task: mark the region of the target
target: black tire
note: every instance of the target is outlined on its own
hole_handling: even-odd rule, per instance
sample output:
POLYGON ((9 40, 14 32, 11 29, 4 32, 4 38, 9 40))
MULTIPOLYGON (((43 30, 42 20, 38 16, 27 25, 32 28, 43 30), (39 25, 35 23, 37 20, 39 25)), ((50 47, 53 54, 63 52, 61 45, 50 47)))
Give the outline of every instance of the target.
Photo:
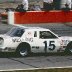
POLYGON ((24 45, 23 43, 19 45, 16 51, 16 52, 19 56, 26 57, 29 53, 30 51, 29 50, 30 46, 29 45, 25 43, 24 45))
POLYGON ((66 53, 72 53, 72 42, 70 42, 67 46, 65 50, 66 53))

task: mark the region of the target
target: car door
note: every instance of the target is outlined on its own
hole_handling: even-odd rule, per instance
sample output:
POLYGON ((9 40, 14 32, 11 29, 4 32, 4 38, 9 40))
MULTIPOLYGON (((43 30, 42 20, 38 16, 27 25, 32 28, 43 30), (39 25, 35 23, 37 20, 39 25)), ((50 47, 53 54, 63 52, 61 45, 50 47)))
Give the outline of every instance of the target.
POLYGON ((38 31, 38 35, 37 33, 38 36, 32 40, 34 40, 33 46, 34 45, 35 46, 34 51, 37 52, 44 52, 42 53, 49 52, 57 52, 58 51, 60 47, 60 43, 58 37, 55 36, 55 35, 48 31, 38 31))
POLYGON ((43 45, 42 45, 44 49, 44 52, 57 52, 59 50, 60 46, 60 42, 57 36, 56 36, 52 33, 49 31, 40 31, 39 34, 39 41, 42 42, 43 45))

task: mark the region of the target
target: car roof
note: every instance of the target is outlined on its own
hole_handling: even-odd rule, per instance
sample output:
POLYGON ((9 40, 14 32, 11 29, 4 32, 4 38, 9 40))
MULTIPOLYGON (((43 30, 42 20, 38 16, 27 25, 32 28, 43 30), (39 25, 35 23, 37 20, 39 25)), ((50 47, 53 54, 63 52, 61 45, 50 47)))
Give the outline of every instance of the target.
POLYGON ((21 25, 16 25, 16 27, 22 28, 26 30, 34 30, 41 31, 39 30, 45 31, 43 30, 47 31, 51 31, 49 29, 41 27, 29 27, 21 25))
POLYGON ((45 28, 39 27, 27 27, 24 29, 31 30, 39 30, 37 31, 41 30, 44 31, 42 30, 49 31, 51 30, 45 28))
POLYGON ((16 25, 16 27, 21 28, 28 31, 48 31, 52 33, 56 36, 58 37, 58 35, 54 33, 50 30, 46 28, 38 27, 28 27, 21 25, 16 25))

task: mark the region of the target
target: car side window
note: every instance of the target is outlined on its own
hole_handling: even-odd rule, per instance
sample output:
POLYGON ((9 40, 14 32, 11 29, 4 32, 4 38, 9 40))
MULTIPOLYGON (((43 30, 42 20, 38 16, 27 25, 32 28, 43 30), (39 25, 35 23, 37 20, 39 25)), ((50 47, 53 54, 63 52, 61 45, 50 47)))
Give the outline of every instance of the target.
POLYGON ((40 33, 40 38, 43 39, 47 39, 54 38, 58 38, 50 32, 48 31, 40 31, 39 35, 40 33))

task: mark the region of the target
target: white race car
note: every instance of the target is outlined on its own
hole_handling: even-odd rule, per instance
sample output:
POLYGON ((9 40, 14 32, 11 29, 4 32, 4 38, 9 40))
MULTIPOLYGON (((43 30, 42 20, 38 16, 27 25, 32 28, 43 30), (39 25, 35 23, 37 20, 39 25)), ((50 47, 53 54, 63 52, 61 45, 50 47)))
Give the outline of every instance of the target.
POLYGON ((51 31, 51 30, 43 28, 37 27, 15 27, 13 28, 5 34, 1 35, 0 36, 0 51, 3 52, 15 52, 21 55, 22 56, 27 56, 30 52, 37 53, 42 53, 57 52, 64 52, 62 51, 72 52, 72 37, 66 36, 60 37, 56 34, 51 31))

